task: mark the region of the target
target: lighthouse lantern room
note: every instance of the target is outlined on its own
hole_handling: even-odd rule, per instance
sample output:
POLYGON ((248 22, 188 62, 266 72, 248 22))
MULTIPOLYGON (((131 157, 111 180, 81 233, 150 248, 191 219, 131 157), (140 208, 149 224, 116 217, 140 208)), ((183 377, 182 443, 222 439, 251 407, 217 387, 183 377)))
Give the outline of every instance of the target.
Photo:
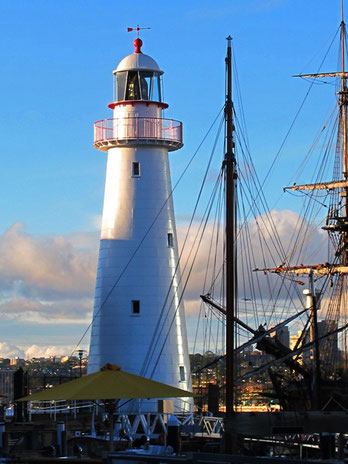
MULTIPOLYGON (((162 101, 162 72, 153 58, 141 52, 142 40, 138 37, 134 42, 135 52, 122 60, 114 72, 114 97, 109 106, 113 111, 113 118, 99 121, 94 124, 94 147, 108 153, 98 267, 88 369, 89 373, 95 372, 106 363, 113 363, 130 372, 157 380, 187 390, 191 390, 191 381, 186 328, 182 294, 180 270, 178 264, 178 250, 168 156, 168 151, 174 151, 182 147, 182 122, 162 118, 163 109, 169 106, 162 101)), ((176 399, 174 403, 177 410, 192 410, 192 399, 176 399)), ((141 411, 157 410, 157 402, 147 400, 141 404, 141 411)))
POLYGON ((122 60, 117 69, 113 72, 114 76, 114 101, 117 102, 129 100, 141 100, 161 102, 161 76, 163 72, 159 70, 157 63, 150 57, 142 54, 140 49, 142 44, 141 39, 135 39, 136 52, 122 60), (141 63, 140 61, 138 55, 141 55, 141 63))

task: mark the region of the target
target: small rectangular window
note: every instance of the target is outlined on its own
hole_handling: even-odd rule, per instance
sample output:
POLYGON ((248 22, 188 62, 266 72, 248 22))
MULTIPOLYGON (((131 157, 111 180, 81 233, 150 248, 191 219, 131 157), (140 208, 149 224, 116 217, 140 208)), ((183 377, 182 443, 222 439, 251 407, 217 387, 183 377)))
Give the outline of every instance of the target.
POLYGON ((168 233, 167 235, 168 247, 172 247, 174 246, 173 235, 172 233, 168 233))
POLYGON ((132 176, 135 177, 140 177, 140 163, 138 162, 133 162, 132 165, 132 176))
POLYGON ((180 376, 180 380, 181 382, 185 381, 185 370, 184 366, 179 366, 180 376))
POLYGON ((132 300, 132 314, 137 315, 141 314, 140 313, 140 301, 138 300, 132 300))

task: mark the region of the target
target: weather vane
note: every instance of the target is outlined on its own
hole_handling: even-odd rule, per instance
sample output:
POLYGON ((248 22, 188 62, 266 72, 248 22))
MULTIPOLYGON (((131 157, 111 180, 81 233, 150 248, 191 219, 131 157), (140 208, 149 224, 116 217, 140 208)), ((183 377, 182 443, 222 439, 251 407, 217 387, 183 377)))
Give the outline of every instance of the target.
POLYGON ((141 30, 152 29, 149 27, 139 27, 139 25, 135 26, 137 27, 131 28, 127 28, 127 32, 129 32, 136 31, 137 33, 137 38, 139 38, 139 30, 141 30))

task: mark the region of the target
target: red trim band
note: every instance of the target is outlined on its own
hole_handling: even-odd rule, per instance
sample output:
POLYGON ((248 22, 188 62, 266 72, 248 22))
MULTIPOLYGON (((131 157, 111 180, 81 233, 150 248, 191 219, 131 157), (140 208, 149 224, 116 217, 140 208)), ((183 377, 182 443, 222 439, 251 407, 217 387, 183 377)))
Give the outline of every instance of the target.
POLYGON ((125 100, 127 101, 112 102, 108 104, 109 109, 113 109, 117 106, 124 105, 129 105, 134 106, 134 103, 138 103, 145 104, 148 106, 153 104, 164 109, 168 108, 169 104, 162 102, 151 101, 145 100, 125 100))

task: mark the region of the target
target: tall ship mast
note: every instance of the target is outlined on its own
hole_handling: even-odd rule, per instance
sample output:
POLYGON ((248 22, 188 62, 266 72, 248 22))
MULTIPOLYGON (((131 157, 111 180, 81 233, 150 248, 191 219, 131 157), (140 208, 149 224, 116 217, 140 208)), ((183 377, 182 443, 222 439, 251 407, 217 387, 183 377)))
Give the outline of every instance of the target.
POLYGON ((229 418, 233 415, 234 393, 233 377, 234 375, 234 329, 236 310, 236 302, 237 280, 235 261, 236 233, 236 221, 237 217, 236 212, 236 187, 235 185, 237 178, 235 167, 236 161, 234 151, 233 130, 234 132, 233 117, 232 86, 232 57, 231 36, 227 38, 228 43, 226 61, 226 83, 227 90, 225 108, 225 129, 226 130, 224 167, 225 173, 226 195, 226 301, 226 414, 229 418))

